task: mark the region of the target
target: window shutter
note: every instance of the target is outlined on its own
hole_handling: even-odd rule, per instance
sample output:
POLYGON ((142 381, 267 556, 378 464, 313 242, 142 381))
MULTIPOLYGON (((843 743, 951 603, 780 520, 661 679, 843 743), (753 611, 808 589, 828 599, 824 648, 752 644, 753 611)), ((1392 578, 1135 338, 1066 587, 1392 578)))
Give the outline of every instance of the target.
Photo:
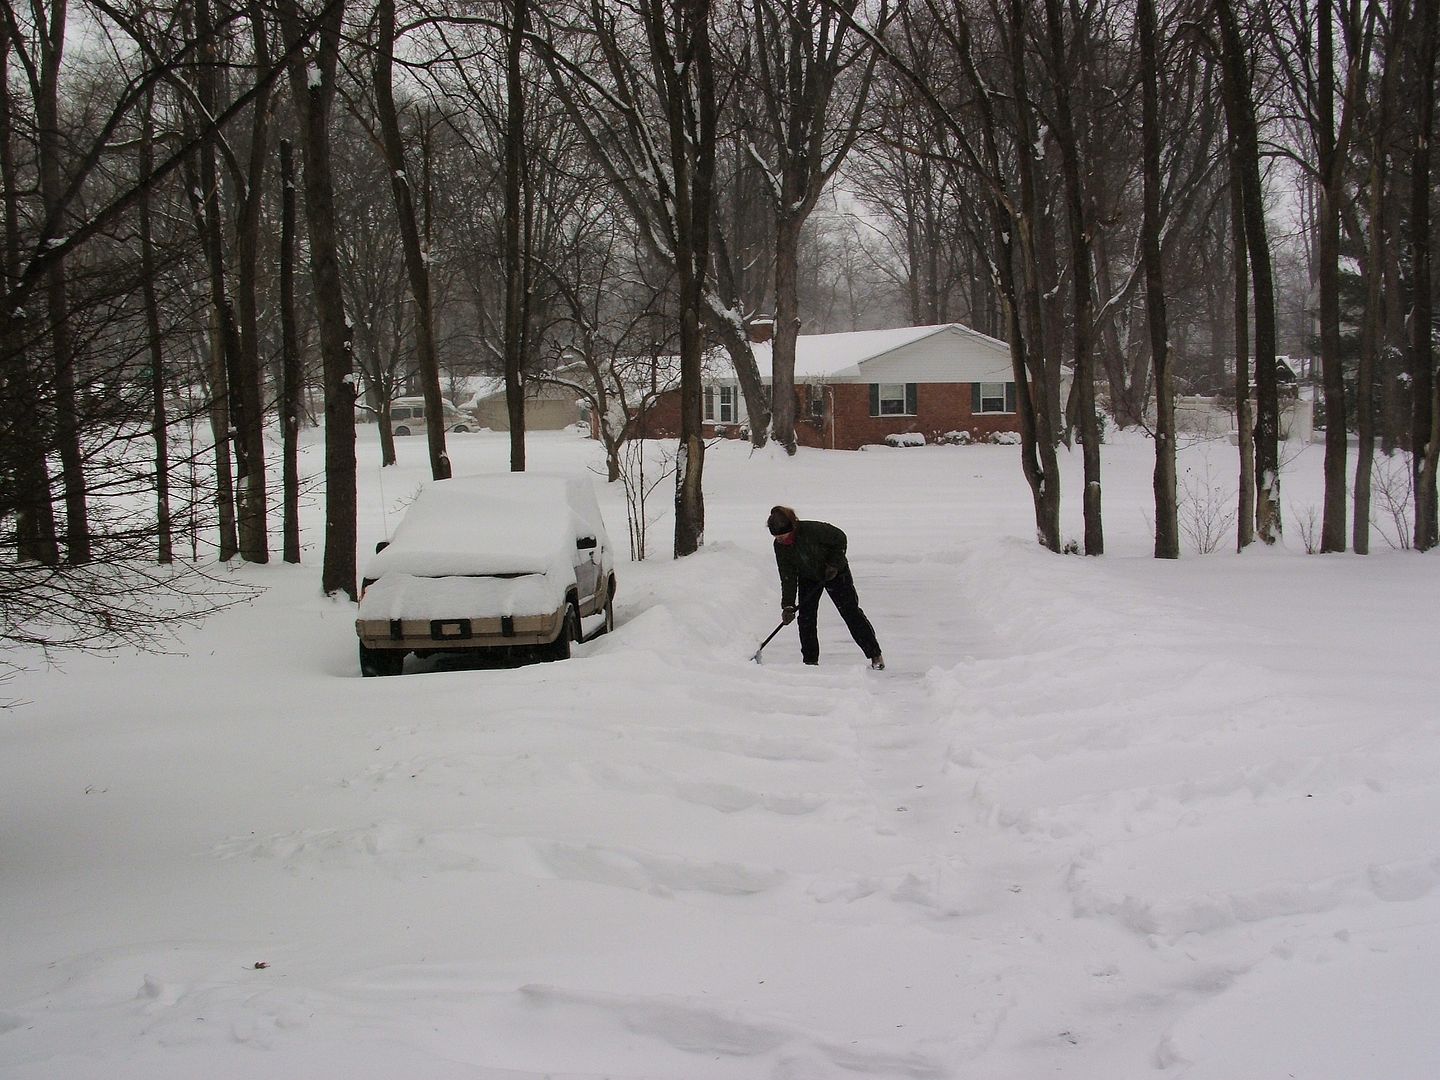
POLYGON ((906 413, 910 415, 918 415, 918 384, 912 383, 907 383, 905 387, 906 413))
POLYGON ((880 416, 880 389, 879 384, 870 384, 869 388, 870 392, 870 416, 880 416))
POLYGON ((714 389, 710 386, 705 386, 703 393, 703 419, 707 421, 713 420, 714 416, 714 389))
POLYGON ((1005 408, 1007 412, 1012 413, 1017 412, 1016 386, 1014 382, 1007 382, 1005 385, 1005 408))
POLYGON ((971 383, 971 416, 980 415, 983 407, 982 403, 981 384, 977 383, 971 383))

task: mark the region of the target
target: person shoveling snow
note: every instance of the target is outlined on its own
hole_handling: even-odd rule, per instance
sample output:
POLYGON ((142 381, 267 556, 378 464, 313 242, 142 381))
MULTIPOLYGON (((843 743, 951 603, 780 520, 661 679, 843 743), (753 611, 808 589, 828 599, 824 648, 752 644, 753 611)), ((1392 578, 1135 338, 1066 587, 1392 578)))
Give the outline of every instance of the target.
POLYGON ((872 626, 859 604, 857 593, 846 555, 847 539, 844 531, 826 522, 799 519, 793 509, 778 505, 771 508, 766 526, 773 537, 782 595, 782 625, 788 625, 798 614, 802 659, 808 665, 818 664, 820 651, 817 626, 818 604, 822 591, 829 594, 854 640, 868 658, 873 669, 883 670, 885 666, 881 650, 872 626))

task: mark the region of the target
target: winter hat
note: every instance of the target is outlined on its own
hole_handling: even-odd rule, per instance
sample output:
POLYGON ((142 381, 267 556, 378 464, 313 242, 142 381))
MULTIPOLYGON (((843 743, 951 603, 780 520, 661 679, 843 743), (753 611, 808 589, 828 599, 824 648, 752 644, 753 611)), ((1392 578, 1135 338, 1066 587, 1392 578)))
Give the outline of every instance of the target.
POLYGON ((794 510, 786 506, 776 505, 771 510, 766 522, 769 532, 775 536, 781 536, 794 530, 798 520, 797 516, 794 510))

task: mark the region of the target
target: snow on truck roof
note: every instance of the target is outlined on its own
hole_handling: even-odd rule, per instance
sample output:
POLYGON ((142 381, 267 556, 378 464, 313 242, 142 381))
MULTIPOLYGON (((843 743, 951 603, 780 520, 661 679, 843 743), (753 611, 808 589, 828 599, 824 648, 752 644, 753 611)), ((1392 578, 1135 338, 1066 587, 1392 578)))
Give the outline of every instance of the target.
POLYGON ((393 572, 432 577, 436 576, 572 572, 576 538, 605 529, 589 477, 524 472, 465 477, 430 482, 407 509, 388 546, 374 556, 367 565, 363 577, 372 580, 393 572))

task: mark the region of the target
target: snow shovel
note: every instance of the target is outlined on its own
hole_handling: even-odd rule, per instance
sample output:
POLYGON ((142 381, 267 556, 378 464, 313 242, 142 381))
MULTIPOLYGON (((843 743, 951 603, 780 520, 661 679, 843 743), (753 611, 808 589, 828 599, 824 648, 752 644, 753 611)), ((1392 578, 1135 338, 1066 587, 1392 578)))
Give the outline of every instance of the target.
POLYGON ((783 620, 764 640, 757 649, 751 659, 758 664, 761 663, 761 654, 763 650, 774 638, 786 624, 783 620))

